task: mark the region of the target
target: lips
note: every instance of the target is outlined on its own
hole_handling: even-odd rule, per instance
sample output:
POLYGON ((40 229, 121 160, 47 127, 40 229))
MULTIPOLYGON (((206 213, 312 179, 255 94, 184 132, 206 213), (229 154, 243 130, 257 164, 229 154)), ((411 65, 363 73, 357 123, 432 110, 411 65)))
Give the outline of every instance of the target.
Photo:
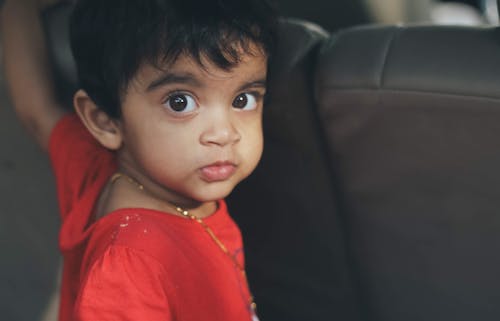
POLYGON ((216 162, 200 169, 202 179, 208 182, 212 182, 223 181, 229 179, 234 173, 236 169, 236 165, 231 162, 216 162))

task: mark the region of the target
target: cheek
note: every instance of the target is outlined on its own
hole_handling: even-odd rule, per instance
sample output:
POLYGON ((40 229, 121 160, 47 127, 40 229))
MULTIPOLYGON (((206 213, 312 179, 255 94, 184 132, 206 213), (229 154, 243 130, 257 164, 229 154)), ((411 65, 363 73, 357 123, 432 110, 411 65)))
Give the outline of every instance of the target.
POLYGON ((181 164, 185 164, 185 157, 189 157, 188 152, 185 147, 193 144, 186 135, 183 135, 184 131, 175 130, 174 126, 156 126, 155 122, 150 122, 150 126, 145 126, 140 129, 129 133, 127 139, 132 152, 137 161, 144 167, 149 168, 165 168, 166 165, 171 169, 174 165, 181 164))
POLYGON ((249 170, 253 170, 256 166, 260 159, 262 155, 263 149, 263 136, 261 122, 249 128, 245 136, 245 139, 241 142, 243 151, 242 152, 244 159, 248 164, 249 170))

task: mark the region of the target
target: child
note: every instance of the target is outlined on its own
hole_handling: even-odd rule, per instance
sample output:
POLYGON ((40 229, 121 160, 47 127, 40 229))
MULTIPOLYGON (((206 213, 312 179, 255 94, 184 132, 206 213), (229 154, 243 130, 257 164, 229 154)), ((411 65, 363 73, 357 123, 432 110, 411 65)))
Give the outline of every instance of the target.
POLYGON ((81 88, 74 96, 75 114, 66 115, 55 100, 38 12, 51 0, 7 0, 2 12, 2 26, 5 66, 13 102, 20 119, 50 156, 56 178, 62 222, 59 244, 65 258, 59 320, 234 320, 256 320, 255 307, 245 276, 241 236, 238 228, 228 215, 224 199, 240 181, 247 177, 257 165, 262 153, 262 111, 266 85, 266 69, 274 37, 274 14, 263 0, 81 0, 77 2, 71 21, 71 42, 77 66, 81 88))

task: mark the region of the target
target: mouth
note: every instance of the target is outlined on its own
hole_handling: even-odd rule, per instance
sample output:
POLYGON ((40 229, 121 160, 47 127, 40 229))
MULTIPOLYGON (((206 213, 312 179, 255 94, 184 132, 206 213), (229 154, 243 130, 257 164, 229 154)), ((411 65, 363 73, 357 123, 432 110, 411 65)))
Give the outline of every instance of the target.
POLYGON ((204 181, 209 182, 213 182, 224 181, 228 179, 233 175, 236 170, 237 166, 233 163, 229 161, 219 161, 221 162, 216 162, 209 165, 205 166, 200 169, 201 177, 204 181))

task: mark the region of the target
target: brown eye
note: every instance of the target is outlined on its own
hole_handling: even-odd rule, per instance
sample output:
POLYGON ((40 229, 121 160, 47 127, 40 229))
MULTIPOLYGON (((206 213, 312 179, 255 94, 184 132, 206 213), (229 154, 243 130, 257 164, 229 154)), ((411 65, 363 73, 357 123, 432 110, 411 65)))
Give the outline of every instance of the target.
POLYGON ((171 110, 175 112, 184 113, 193 111, 196 107, 196 104, 194 100, 191 96, 183 94, 176 94, 170 96, 167 101, 166 104, 171 110))
POLYGON ((244 108, 248 102, 248 99, 245 94, 239 94, 234 100, 232 105, 236 108, 244 108))
POLYGON ((239 109, 249 110, 254 109, 257 107, 257 102, 255 96, 251 94, 247 93, 243 93, 243 94, 238 95, 234 100, 232 104, 233 107, 239 109))

